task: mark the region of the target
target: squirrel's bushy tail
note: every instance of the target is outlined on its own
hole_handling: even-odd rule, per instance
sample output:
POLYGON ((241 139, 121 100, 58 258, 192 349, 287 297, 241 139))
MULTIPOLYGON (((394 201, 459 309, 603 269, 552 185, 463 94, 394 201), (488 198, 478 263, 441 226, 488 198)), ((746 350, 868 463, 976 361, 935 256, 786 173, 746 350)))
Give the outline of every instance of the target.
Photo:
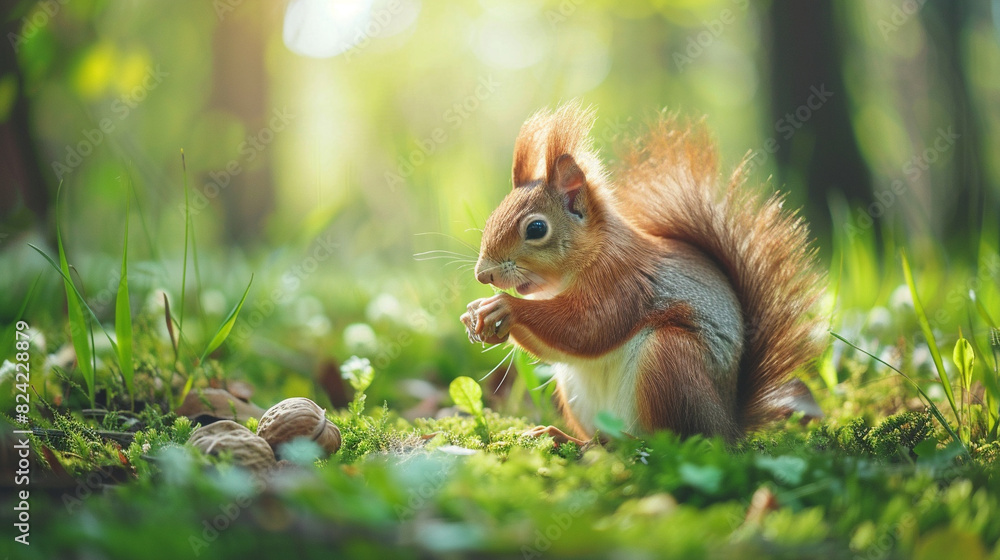
POLYGON ((815 251, 810 249, 807 226, 797 214, 783 210, 781 195, 767 195, 746 183, 748 158, 742 162, 723 189, 717 174, 717 156, 714 145, 701 122, 691 124, 679 123, 676 117, 662 113, 645 134, 628 143, 612 173, 614 199, 634 225, 655 235, 678 239, 698 247, 717 261, 732 283, 744 312, 745 340, 740 367, 737 398, 741 428, 752 430, 774 416, 774 393, 795 369, 815 356, 813 332, 820 319, 811 311, 821 292, 821 277, 815 265, 815 251))

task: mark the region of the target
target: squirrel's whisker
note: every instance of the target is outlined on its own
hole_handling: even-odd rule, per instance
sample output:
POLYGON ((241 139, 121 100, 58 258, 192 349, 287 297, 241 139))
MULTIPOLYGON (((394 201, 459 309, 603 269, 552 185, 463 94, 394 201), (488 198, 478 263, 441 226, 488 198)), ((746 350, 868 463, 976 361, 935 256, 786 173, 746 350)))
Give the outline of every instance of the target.
POLYGON ((452 235, 441 232, 421 232, 414 235, 438 235, 452 240, 457 242, 463 246, 474 252, 478 254, 478 249, 470 245, 466 242, 452 235))
MULTIPOLYGON (((514 361, 513 356, 508 365, 504 375, 494 390, 495 395, 499 389, 503 384, 513 365, 514 361)), ((514 350, 510 353, 513 354, 514 350)))
POLYGON ((546 381, 537 386, 538 387, 528 389, 532 391, 536 391, 540 390, 551 383, 555 381, 556 378, 554 374, 552 377, 551 377, 546 381))
MULTIPOLYGON (((507 359, 512 357, 515 350, 513 347, 508 354, 504 356, 504 358, 489 372, 486 375, 479 379, 480 383, 486 379, 495 372, 498 368, 502 366, 507 359)), ((511 359, 511 364, 514 361, 511 359)))

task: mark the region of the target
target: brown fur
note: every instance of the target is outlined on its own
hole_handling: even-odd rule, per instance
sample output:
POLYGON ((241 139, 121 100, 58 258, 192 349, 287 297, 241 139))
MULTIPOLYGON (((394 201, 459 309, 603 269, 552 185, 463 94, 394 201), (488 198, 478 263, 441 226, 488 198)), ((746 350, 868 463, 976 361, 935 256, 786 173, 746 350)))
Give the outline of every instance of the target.
MULTIPOLYGON (((526 121, 516 142, 512 174, 514 189, 487 221, 476 277, 502 288, 538 284, 559 294, 548 299, 526 300, 503 295, 497 305, 485 305, 497 318, 516 343, 542 358, 558 362, 561 356, 600 357, 648 328, 653 333, 641 350, 636 395, 640 423, 645 430, 669 427, 683 434, 719 434, 731 439, 770 418, 770 396, 783 381, 814 354, 809 334, 817 322, 808 314, 820 292, 804 223, 794 215, 781 211, 781 198, 766 198, 745 186, 741 165, 724 192, 717 185, 717 157, 702 124, 682 125, 672 116, 662 114, 645 135, 632 141, 622 158, 612 186, 587 136, 595 113, 573 102, 550 113, 541 110, 526 121), (706 356, 714 350, 706 346, 691 307, 680 304, 657 308, 658 266, 680 252, 724 272, 740 303, 745 333, 738 372, 711 375, 706 356), (540 215, 551 228, 551 237, 532 243, 525 236, 523 223, 540 215), (574 179, 580 171, 586 179, 582 189, 574 179)), ((582 435, 581 422, 570 413, 562 387, 556 391, 572 429, 582 435)), ((507 336, 465 316, 463 320, 487 331, 474 333, 496 341, 507 336)), ((719 288, 705 284, 710 295, 719 288)))
POLYGON ((567 427, 574 433, 580 435, 584 435, 585 431, 582 427, 578 419, 575 417, 567 403, 567 398, 561 386, 557 385, 553 397, 567 427))
POLYGON ((746 159, 732 174, 725 189, 716 186, 717 154, 702 122, 685 125, 674 116, 663 113, 646 134, 634 140, 620 161, 614 199, 620 208, 639 228, 653 235, 682 240, 710 255, 725 271, 739 299, 744 314, 745 344, 738 377, 737 404, 741 429, 752 430, 773 417, 772 394, 797 369, 817 354, 812 334, 821 319, 811 312, 821 292, 821 276, 816 270, 814 249, 810 249, 807 226, 796 213, 783 211, 780 195, 764 196, 759 189, 746 186, 746 159))
POLYGON ((731 404, 725 402, 707 373, 704 358, 706 350, 701 340, 690 331, 677 327, 659 328, 640 359, 638 382, 636 391, 639 416, 643 430, 650 431, 663 427, 669 427, 684 437, 696 434, 721 435, 730 441, 742 434, 730 411, 731 404))

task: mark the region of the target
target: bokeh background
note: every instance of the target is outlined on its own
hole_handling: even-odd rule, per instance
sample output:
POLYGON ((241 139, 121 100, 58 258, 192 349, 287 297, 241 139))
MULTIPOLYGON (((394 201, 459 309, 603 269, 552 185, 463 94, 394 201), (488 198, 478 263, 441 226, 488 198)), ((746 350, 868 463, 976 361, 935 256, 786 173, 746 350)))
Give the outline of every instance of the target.
MULTIPOLYGON (((439 249, 475 258, 479 227, 509 188, 512 143, 523 120, 537 109, 577 97, 599 109, 593 135, 604 156, 613 160, 615 142, 663 107, 706 122, 719 142, 723 174, 749 156, 752 180, 782 190, 811 223, 822 261, 836 274, 839 301, 861 309, 888 301, 897 287, 898 247, 905 244, 931 298, 949 297, 940 287, 950 273, 994 283, 1000 269, 988 267, 1000 241, 1000 2, 663 0, 650 2, 489 0, 350 0, 113 2, 98 0, 5 2, 0 63, 0 324, 12 322, 22 307, 36 324, 62 325, 64 299, 60 278, 27 243, 54 254, 57 223, 88 301, 102 319, 112 321, 125 227, 129 222, 130 287, 134 312, 156 318, 141 324, 164 338, 163 293, 178 310, 183 263, 186 184, 197 254, 189 256, 188 337, 204 340, 255 277, 242 317, 226 347, 228 376, 245 378, 278 394, 316 394, 333 365, 353 354, 368 356, 379 371, 372 398, 413 405, 458 374, 484 374, 502 358, 502 351, 483 354, 466 342, 457 318, 467 301, 491 293, 451 259, 421 260, 413 255, 439 249)), ((50 353, 66 341, 50 335, 50 353)))

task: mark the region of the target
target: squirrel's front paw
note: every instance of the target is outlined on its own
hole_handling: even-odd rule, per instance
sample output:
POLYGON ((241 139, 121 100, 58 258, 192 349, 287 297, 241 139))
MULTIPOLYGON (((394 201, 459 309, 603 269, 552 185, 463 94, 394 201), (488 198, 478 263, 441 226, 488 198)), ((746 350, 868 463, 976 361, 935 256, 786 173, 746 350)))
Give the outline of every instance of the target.
POLYGON ((466 329, 470 342, 481 342, 476 332, 476 327, 477 317, 476 312, 479 305, 483 300, 479 299, 468 304, 466 313, 461 315, 460 319, 466 329))
POLYGON ((510 296, 502 293, 488 298, 479 299, 468 304, 466 313, 461 316, 461 320, 466 327, 470 341, 494 344, 505 342, 509 335, 511 320, 511 307, 505 298, 510 296))

